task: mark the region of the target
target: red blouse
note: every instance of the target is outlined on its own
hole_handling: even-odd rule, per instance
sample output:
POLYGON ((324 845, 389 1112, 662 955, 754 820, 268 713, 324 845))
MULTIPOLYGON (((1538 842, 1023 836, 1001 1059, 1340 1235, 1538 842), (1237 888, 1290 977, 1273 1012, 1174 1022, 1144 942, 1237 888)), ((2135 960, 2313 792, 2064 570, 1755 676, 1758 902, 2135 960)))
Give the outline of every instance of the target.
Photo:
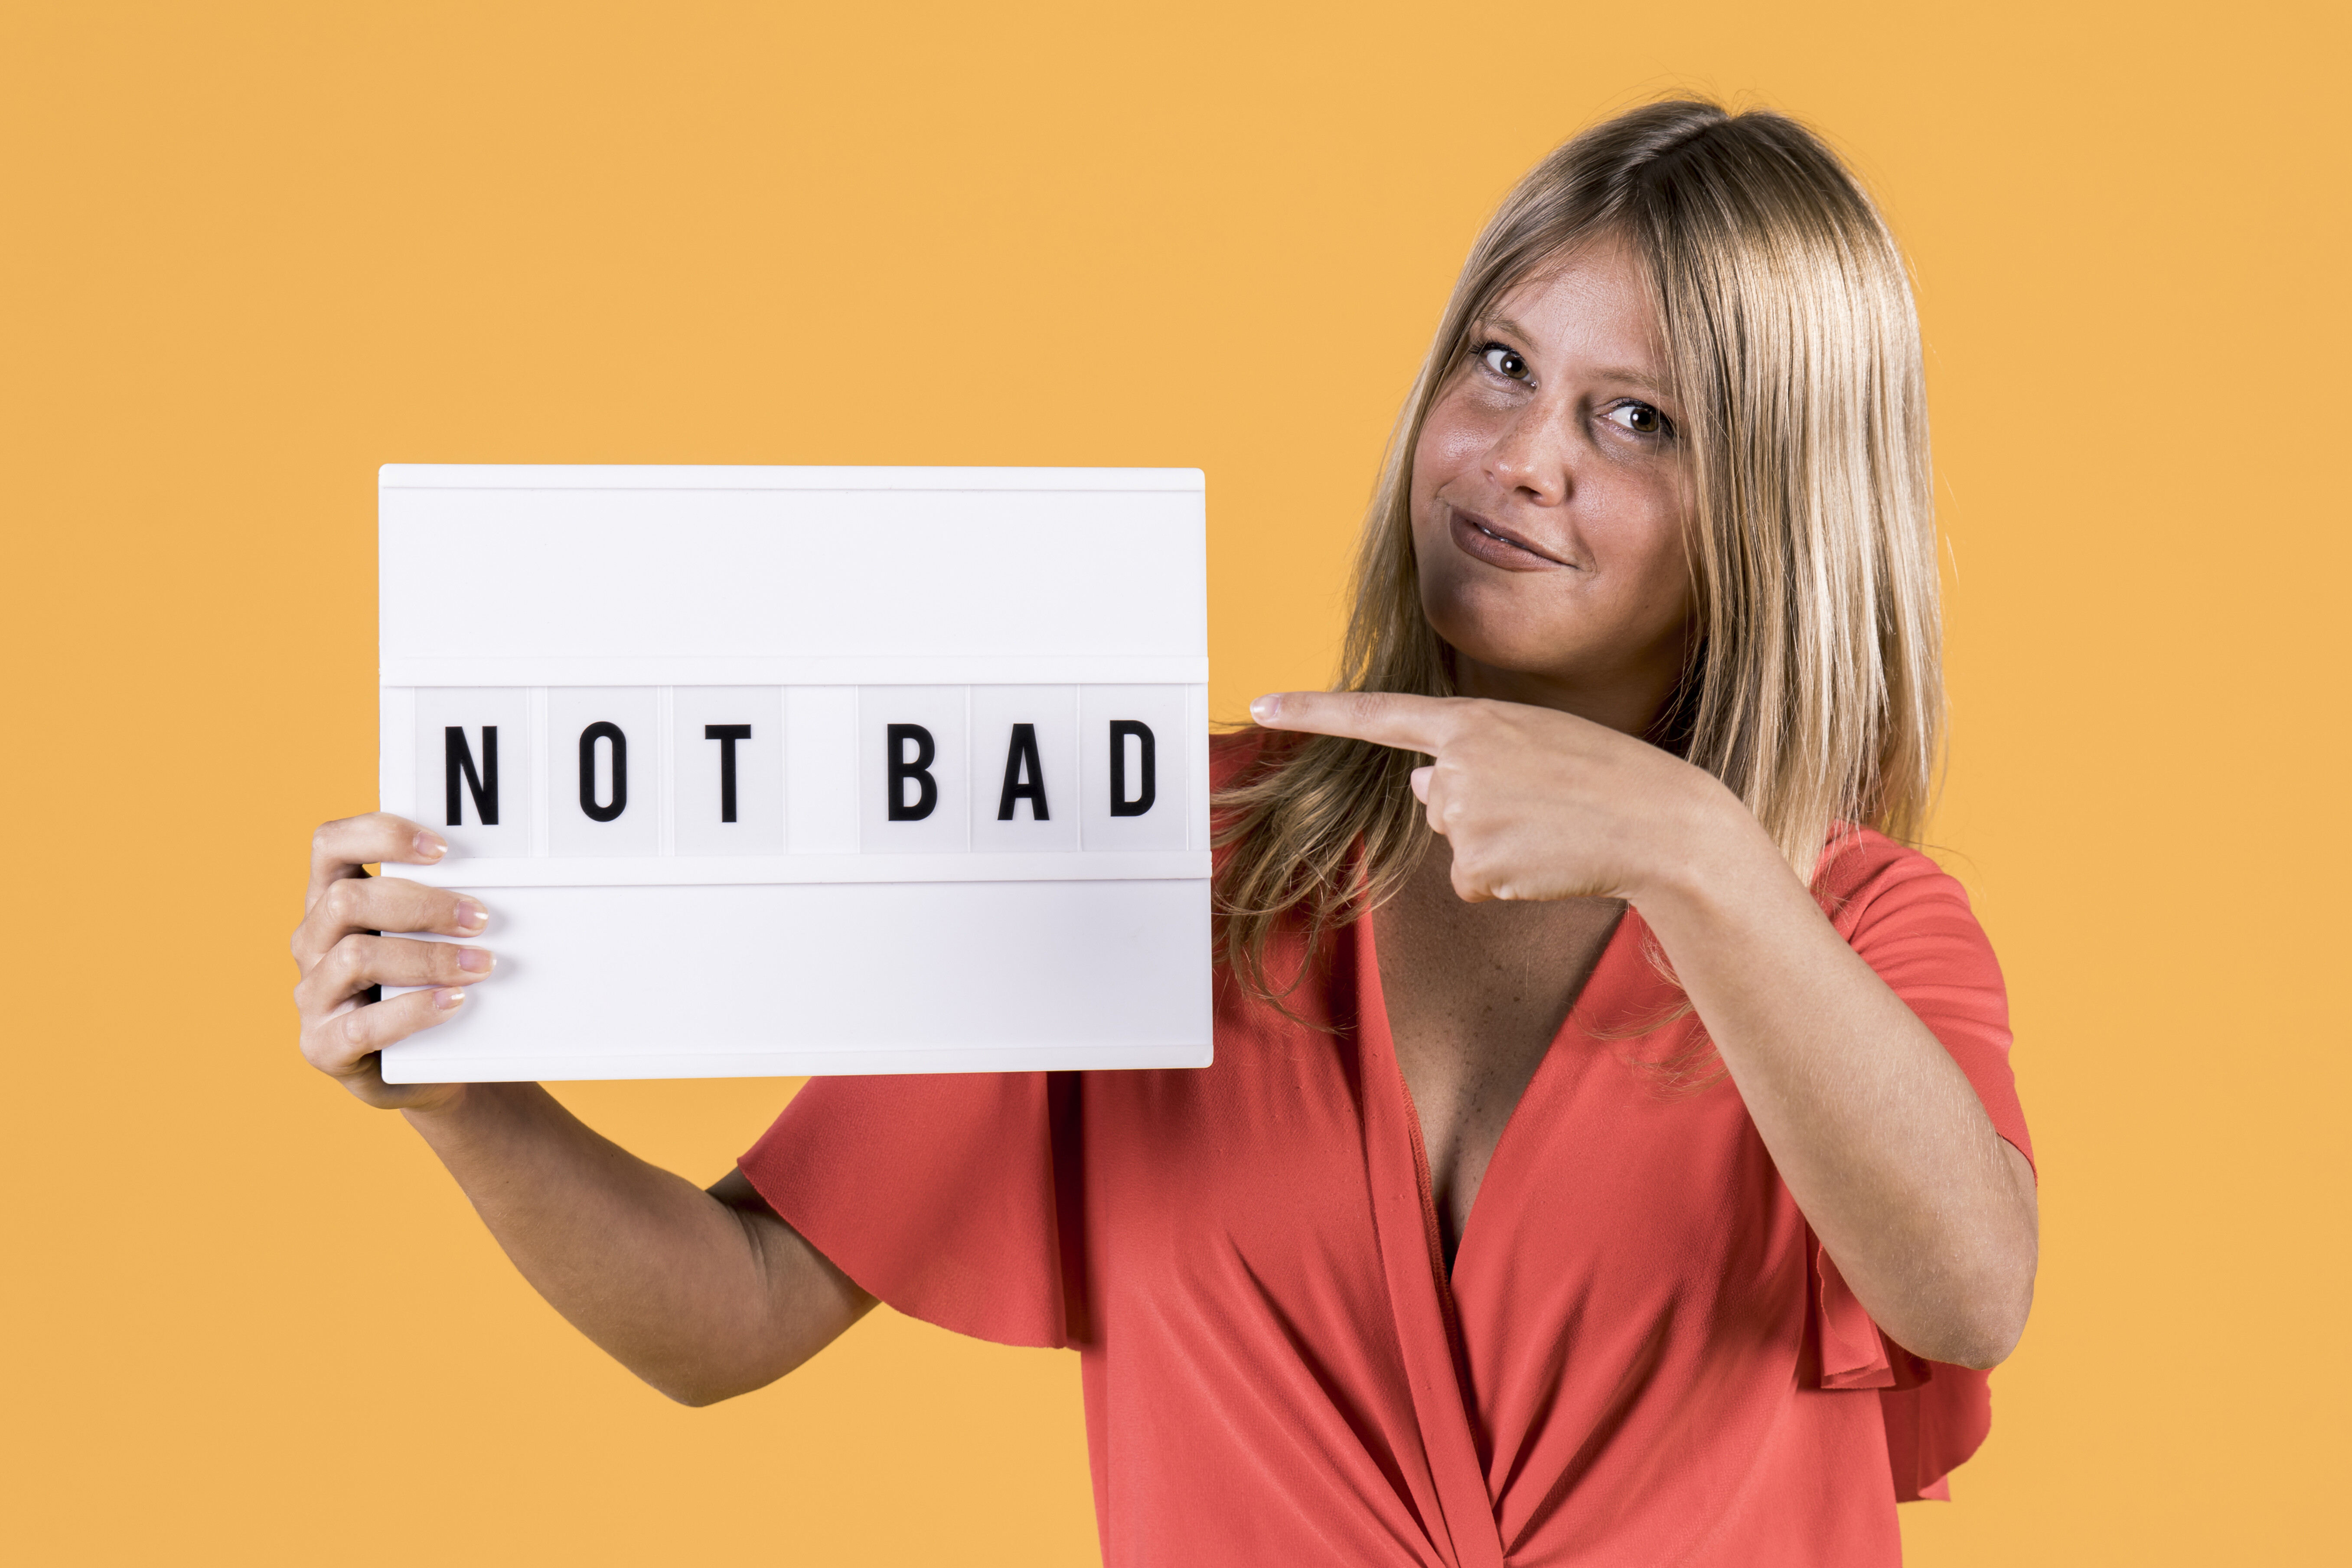
MULTIPOLYGON (((1860 1565, 1899 1562, 1895 1501, 1936 1496, 1990 1426, 1986 1375, 1912 1357, 1881 1335, 1812 1237, 1728 1080, 1691 1053, 1697 1037, 1629 910, 1504 1131, 1446 1276, 1416 1117, 1392 1051, 1374 948, 1378 916, 1345 927, 1290 1005, 1329 1033, 1284 1017, 1220 973, 1214 1065, 1203 1069, 813 1080, 740 1164, 777 1212, 865 1289, 905 1313, 995 1342, 1080 1351, 1098 1523, 1107 1563, 1592 1564, 1860 1565)), ((1926 1023, 1969 1076, 2000 1134, 2031 1154, 2009 1064, 2005 989, 1961 888, 1923 857, 1867 831, 1837 845, 1816 886, 1835 927, 1926 1023)))

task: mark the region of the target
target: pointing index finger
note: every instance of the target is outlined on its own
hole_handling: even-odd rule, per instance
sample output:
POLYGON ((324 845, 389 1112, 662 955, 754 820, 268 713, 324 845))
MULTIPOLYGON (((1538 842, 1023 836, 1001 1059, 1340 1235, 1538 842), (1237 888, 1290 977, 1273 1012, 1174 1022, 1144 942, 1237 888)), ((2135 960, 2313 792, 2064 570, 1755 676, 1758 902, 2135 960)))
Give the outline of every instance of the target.
POLYGON ((1434 756, 1451 728, 1453 710, 1460 700, 1381 692, 1301 692, 1275 693, 1256 700, 1250 708, 1254 720, 1265 728, 1353 738, 1434 756))

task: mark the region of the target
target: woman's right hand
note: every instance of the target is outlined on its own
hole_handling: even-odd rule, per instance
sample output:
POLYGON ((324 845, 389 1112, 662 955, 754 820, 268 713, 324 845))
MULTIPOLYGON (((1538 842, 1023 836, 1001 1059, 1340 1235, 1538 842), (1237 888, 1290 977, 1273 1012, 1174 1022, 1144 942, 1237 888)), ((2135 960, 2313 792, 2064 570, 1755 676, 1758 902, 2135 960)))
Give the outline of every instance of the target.
POLYGON ((464 1004, 467 987, 488 978, 496 960, 485 948, 407 939, 384 932, 426 932, 467 938, 487 929, 487 910, 472 897, 399 878, 371 877, 362 868, 369 863, 436 863, 448 850, 442 837, 394 815, 373 813, 326 823, 314 834, 304 916, 292 935, 291 950, 301 973, 293 993, 300 1019, 300 1048, 306 1059, 369 1105, 385 1109, 432 1110, 450 1105, 465 1092, 465 1085, 388 1085, 381 1076, 379 1054, 385 1047, 448 1019, 464 1004), (395 997, 374 1001, 375 986, 425 986, 395 997))
POLYGON ((761 1386, 806 1361, 876 1302, 772 1211, 739 1170, 709 1192, 639 1160, 593 1132, 535 1083, 386 1085, 378 1066, 383 1047, 454 1016, 470 986, 492 973, 493 957, 484 949, 381 933, 415 931, 470 938, 487 929, 488 911, 471 897, 394 877, 369 878, 364 864, 439 863, 449 847, 438 833, 381 812, 325 824, 316 831, 304 917, 290 943, 303 973, 295 989, 304 1058, 370 1105, 421 1112, 412 1122, 449 1169, 509 1258, 558 1310, 630 1369, 671 1397, 698 1405, 761 1386), (423 987, 386 1000, 370 999, 376 985, 423 987))

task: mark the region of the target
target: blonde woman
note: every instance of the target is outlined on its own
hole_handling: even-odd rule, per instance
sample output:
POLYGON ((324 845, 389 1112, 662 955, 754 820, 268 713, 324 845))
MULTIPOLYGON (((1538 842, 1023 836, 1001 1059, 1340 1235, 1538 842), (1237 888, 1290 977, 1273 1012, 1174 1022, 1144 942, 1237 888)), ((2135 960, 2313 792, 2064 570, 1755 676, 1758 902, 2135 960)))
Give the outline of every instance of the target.
POLYGON ((1917 331, 1899 257, 1876 213, 1832 153, 1787 119, 1674 101, 1588 131, 1530 173, 1478 239, 1400 426, 1365 532, 1340 691, 1262 698, 1252 729, 1217 742, 1223 940, 1215 1066, 1198 1071, 819 1080, 708 1194, 604 1143, 534 1086, 386 1087, 371 1053, 448 1013, 489 955, 365 932, 484 930, 478 904, 412 883, 360 879, 362 862, 436 858, 435 835, 381 815, 323 827, 299 952, 307 1055, 371 1103, 404 1108, 530 1280, 581 1329, 667 1394, 698 1404, 761 1386, 811 1356, 878 1300, 965 1333, 1081 1351, 1099 1524, 1110 1563, 1874 1564, 1897 1561, 1896 1500, 1934 1495, 1986 1430, 1985 1379, 2023 1329, 2036 1263, 2036 1204, 1997 966, 1958 888, 1913 848, 1938 742, 1937 614, 1917 331), (364 1005, 374 983, 440 987, 364 1005))

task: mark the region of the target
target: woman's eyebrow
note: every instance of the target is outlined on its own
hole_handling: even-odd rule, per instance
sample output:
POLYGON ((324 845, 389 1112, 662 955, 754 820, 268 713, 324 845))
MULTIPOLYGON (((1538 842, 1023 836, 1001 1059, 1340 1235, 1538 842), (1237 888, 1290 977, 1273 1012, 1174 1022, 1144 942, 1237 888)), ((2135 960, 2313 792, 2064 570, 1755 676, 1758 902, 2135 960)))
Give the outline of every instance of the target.
POLYGON ((1631 367, 1603 367, 1590 373, 1591 380, 1627 384, 1655 395, 1663 395, 1665 388, 1650 373, 1631 367))
MULTIPOLYGON (((1604 366, 1583 374, 1591 381, 1620 383, 1660 397, 1665 395, 1665 387, 1652 373, 1631 366, 1604 366)), ((1474 339, 1492 333, 1516 338, 1524 342, 1533 343, 1533 335, 1513 319, 1501 316, 1481 316, 1472 321, 1470 334, 1474 339)))

